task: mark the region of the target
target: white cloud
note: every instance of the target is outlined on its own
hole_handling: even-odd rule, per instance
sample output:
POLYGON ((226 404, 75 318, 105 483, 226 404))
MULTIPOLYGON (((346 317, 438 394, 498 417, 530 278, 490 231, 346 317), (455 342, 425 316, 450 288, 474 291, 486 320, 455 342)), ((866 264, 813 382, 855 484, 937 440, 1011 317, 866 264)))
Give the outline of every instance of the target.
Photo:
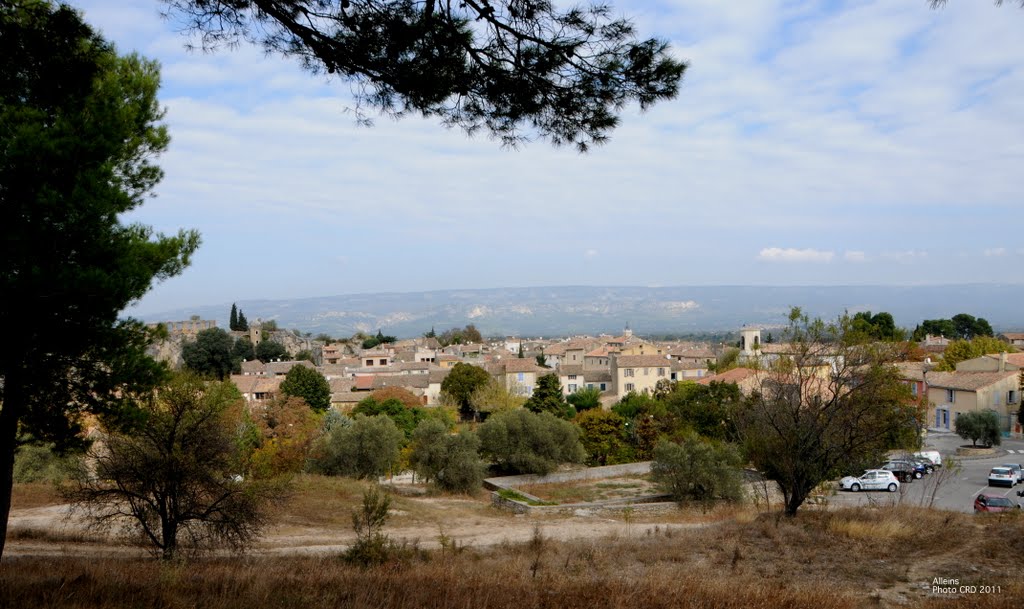
POLYGON ((1001 257, 1007 255, 1008 251, 1005 247, 998 247, 996 248, 989 248, 984 250, 984 256, 989 257, 1001 257))
POLYGON ((867 260, 865 252, 857 250, 849 250, 844 253, 844 260, 852 262, 863 262, 867 260))
POLYGON ((771 247, 762 249, 758 255, 758 259, 767 261, 778 262, 830 262, 834 256, 834 252, 811 249, 804 249, 771 247))
POLYGON ((921 250, 904 250, 902 251, 891 251, 883 252, 880 256, 884 259, 899 262, 910 262, 924 259, 928 257, 928 252, 921 250))

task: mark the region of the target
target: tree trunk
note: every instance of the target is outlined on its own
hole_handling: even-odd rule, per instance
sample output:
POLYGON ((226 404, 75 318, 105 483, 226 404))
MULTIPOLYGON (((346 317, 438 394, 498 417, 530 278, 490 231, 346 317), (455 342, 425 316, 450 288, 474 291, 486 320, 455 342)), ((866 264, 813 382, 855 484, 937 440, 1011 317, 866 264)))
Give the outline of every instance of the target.
POLYGON ((21 395, 9 376, 5 381, 5 396, 0 411, 0 558, 2 558, 6 540, 13 488, 13 473, 16 448, 17 431, 21 408, 21 395))
POLYGON ((177 541, 177 525, 166 518, 161 524, 161 531, 163 547, 162 548, 162 560, 172 560, 175 556, 177 541))

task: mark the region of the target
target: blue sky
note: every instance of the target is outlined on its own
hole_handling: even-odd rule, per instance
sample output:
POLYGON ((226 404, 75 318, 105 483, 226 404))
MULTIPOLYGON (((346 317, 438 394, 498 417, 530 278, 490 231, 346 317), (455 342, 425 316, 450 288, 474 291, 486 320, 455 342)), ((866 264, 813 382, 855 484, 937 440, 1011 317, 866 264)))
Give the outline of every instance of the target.
POLYGON ((161 62, 171 147, 159 160, 166 173, 155 197, 129 218, 171 233, 183 227, 199 229, 204 243, 185 274, 156 286, 131 312, 141 316, 189 306, 366 292, 552 285, 734 285, 937 284, 955 282, 1023 282, 1024 186, 1024 10, 980 0, 952 0, 943 10, 930 10, 925 0, 795 2, 782 0, 616 1, 615 10, 633 17, 641 33, 669 39, 677 56, 691 62, 678 97, 643 113, 629 107, 610 143, 583 155, 538 141, 515 150, 418 118, 377 118, 372 128, 356 125, 347 83, 307 74, 296 63, 248 46, 207 54, 185 50, 189 39, 160 17, 158 0, 71 0, 122 52, 135 51, 161 62))

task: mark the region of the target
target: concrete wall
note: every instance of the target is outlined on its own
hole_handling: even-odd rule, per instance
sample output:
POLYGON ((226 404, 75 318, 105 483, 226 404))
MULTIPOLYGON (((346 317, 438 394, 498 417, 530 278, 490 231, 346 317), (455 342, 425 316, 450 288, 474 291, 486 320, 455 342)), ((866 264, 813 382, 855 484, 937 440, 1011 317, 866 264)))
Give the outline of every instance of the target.
POLYGON ((545 476, 539 476, 534 474, 489 478, 484 480, 484 486, 491 490, 517 488, 524 485, 553 483, 608 478, 629 475, 643 475, 649 473, 652 461, 588 468, 577 470, 551 473, 545 476))

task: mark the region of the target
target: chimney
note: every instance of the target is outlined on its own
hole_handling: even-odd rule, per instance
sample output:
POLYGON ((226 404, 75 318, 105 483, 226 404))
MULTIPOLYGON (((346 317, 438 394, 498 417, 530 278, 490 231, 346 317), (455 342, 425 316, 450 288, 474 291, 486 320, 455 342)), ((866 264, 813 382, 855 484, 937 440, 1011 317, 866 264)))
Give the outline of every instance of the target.
POLYGON ((1002 372, 1006 371, 1007 359, 1007 351, 1001 351, 999 359, 999 371, 1002 372))

